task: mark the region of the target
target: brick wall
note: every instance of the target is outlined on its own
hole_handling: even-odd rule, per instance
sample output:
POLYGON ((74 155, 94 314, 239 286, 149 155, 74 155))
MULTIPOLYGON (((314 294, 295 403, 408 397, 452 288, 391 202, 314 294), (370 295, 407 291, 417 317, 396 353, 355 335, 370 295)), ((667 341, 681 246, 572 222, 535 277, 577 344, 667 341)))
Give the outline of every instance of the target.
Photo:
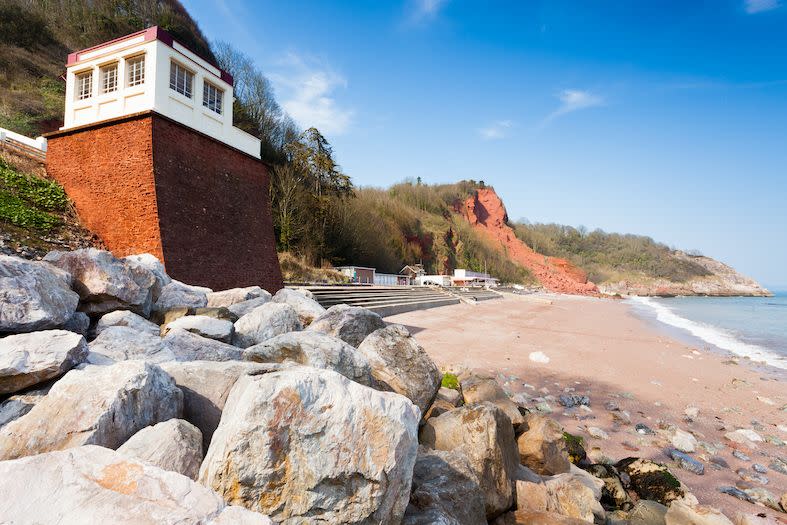
POLYGON ((72 132, 57 133, 48 138, 47 173, 60 183, 76 206, 82 224, 100 237, 117 256, 146 252, 151 253, 162 259, 163 255, 159 230, 152 157, 153 153, 151 121, 149 117, 125 119, 72 132))
POLYGON ((172 275, 186 282, 205 285, 218 289, 240 286, 259 285, 272 293, 282 287, 282 278, 276 252, 269 198, 269 178, 266 166, 260 161, 162 117, 156 117, 153 122, 154 165, 161 234, 167 269, 172 275))
POLYGON ((208 137, 156 114, 145 113, 75 130, 55 133, 49 137, 47 167, 49 174, 61 183, 75 204, 83 224, 97 234, 117 256, 148 251, 162 259, 169 275, 186 283, 208 286, 217 290, 240 286, 259 285, 273 293, 281 287, 282 281, 275 245, 268 194, 269 179, 266 166, 261 162, 208 137))

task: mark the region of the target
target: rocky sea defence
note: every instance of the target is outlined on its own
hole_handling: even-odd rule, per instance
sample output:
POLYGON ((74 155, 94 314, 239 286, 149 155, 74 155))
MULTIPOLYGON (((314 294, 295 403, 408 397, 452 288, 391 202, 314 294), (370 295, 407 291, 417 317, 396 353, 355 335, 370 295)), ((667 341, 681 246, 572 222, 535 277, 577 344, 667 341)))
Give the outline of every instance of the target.
MULTIPOLYGON (((144 255, 120 259, 97 249, 49 254, 41 263, 0 255, 0 494, 0 523, 269 524, 342 523, 353 524, 540 524, 679 525, 779 523, 757 517, 759 507, 784 513, 787 496, 767 491, 757 479, 783 464, 753 465, 746 487, 726 487, 727 494, 753 503, 750 515, 727 516, 701 503, 663 464, 644 457, 599 458, 585 450, 583 440, 564 431, 559 422, 504 389, 495 379, 468 372, 442 372, 406 327, 388 323, 369 310, 338 305, 325 310, 305 292, 285 289, 273 295, 257 287, 216 291, 171 280, 155 257, 144 255)), ((692 433, 674 430, 669 446, 676 464, 689 470, 708 467, 694 457, 701 444, 692 433)), ((726 438, 756 451, 759 433, 741 429, 726 438)), ((584 410, 591 397, 568 392, 557 400, 563 407, 584 410)))

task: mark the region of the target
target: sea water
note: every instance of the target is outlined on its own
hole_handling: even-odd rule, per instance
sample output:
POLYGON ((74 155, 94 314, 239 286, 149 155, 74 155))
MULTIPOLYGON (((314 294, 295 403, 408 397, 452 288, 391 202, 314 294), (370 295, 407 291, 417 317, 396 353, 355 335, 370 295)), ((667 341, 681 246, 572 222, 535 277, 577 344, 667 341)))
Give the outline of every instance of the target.
POLYGON ((628 300, 638 314, 673 328, 674 333, 695 344, 699 343, 787 370, 787 291, 779 291, 772 297, 683 297, 665 298, 637 297, 628 300))

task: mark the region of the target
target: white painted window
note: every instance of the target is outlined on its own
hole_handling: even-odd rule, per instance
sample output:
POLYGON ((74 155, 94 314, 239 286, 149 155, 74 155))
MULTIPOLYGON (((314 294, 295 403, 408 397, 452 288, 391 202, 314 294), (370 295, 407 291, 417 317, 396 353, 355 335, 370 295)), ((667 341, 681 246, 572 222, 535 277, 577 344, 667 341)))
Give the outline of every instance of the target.
POLYGON ((145 56, 141 55, 127 59, 126 64, 128 83, 129 87, 140 85, 144 83, 145 79, 145 56))
POLYGON ((193 82, 194 74, 190 71, 176 62, 172 61, 170 69, 170 88, 175 91, 189 98, 192 98, 193 82))
POLYGON ((203 106, 219 114, 222 114, 223 90, 212 84, 204 80, 203 85, 203 106))
POLYGON ((114 92, 118 89, 118 63, 112 63, 114 64, 107 65, 100 68, 100 90, 102 94, 114 92))
POLYGON ((83 100, 91 97, 92 93, 93 81, 92 83, 93 76, 92 71, 81 73, 75 75, 76 82, 76 96, 77 100, 83 100))

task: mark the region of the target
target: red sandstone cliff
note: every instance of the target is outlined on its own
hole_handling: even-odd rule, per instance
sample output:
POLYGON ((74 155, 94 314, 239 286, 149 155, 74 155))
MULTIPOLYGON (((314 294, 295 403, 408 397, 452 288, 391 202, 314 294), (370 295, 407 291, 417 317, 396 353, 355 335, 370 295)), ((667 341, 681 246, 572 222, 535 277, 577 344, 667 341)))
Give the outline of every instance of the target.
POLYGON ((460 211, 475 229, 500 244, 501 248, 511 260, 527 268, 541 283, 547 290, 555 292, 582 295, 596 295, 598 291, 595 285, 587 280, 586 273, 565 259, 545 256, 536 252, 515 236, 513 229, 507 223, 508 219, 504 204, 494 190, 489 188, 478 190, 462 204, 460 211))

